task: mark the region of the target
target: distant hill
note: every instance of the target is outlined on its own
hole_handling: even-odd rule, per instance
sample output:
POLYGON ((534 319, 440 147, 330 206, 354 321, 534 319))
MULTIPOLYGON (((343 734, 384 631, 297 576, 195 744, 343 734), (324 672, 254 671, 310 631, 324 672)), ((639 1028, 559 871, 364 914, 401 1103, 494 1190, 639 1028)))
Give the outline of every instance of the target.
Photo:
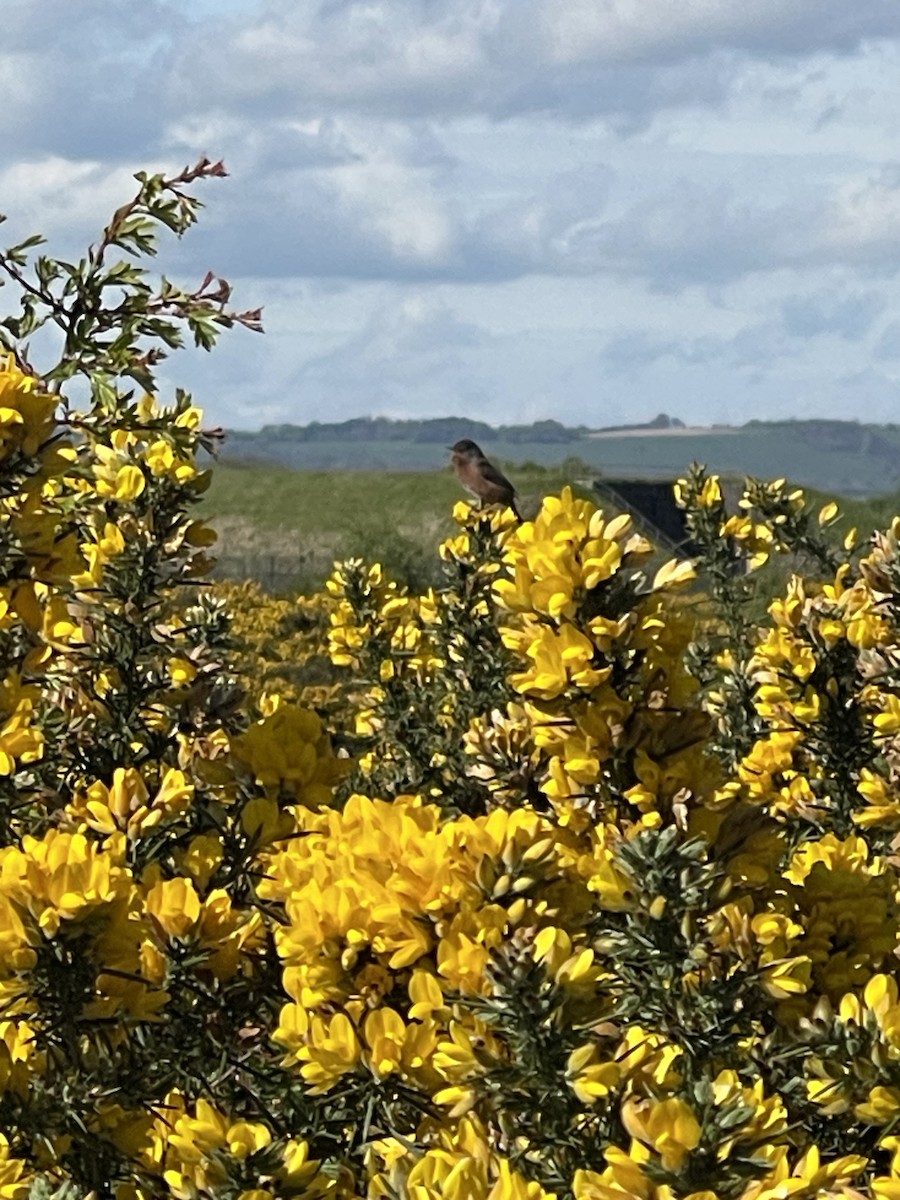
POLYGON ((228 433, 223 452, 225 461, 273 462, 298 469, 436 470, 447 465, 447 447, 460 438, 470 438, 513 471, 516 464, 530 463, 555 467, 567 460, 580 460, 585 472, 622 479, 674 479, 695 460, 724 475, 775 478, 783 476, 796 483, 838 495, 863 496, 886 493, 900 487, 900 426, 829 420, 752 421, 742 426, 686 427, 680 420, 662 414, 644 425, 599 428, 567 427, 554 420, 496 427, 464 417, 396 421, 385 418, 359 418, 343 422, 267 426, 257 432, 235 431, 228 433))
POLYGON ((642 424, 624 424, 609 426, 604 426, 593 432, 606 433, 624 431, 647 430, 685 429, 685 423, 679 419, 671 417, 667 414, 661 413, 650 422, 642 424))
POLYGON ((586 428, 568 428, 554 420, 544 420, 528 425, 511 425, 494 428, 486 423, 465 418, 450 417, 424 420, 396 420, 366 417, 352 419, 338 423, 313 422, 304 426, 287 424, 263 426, 259 433, 230 435, 242 438, 309 443, 344 442, 350 443, 391 442, 407 442, 446 445, 465 438, 488 441, 556 443, 577 441, 587 432, 586 428))

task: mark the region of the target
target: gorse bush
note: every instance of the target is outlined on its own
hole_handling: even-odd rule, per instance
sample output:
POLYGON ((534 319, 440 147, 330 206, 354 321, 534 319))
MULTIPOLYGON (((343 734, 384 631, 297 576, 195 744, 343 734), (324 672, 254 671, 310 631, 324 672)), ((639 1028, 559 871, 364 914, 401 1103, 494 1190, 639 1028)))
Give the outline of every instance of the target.
POLYGON ((259 1056, 271 1063, 267 1024, 277 1016, 280 971, 269 904, 258 897, 262 849, 285 828, 276 792, 315 803, 328 796, 333 761, 318 718, 286 706, 259 722, 239 710, 228 618, 222 603, 196 587, 207 569, 211 533, 190 511, 206 482, 195 456, 215 443, 185 393, 164 404, 153 392, 153 368, 188 328, 202 346, 233 323, 257 328, 259 314, 230 312, 227 285, 209 276, 193 294, 151 279, 139 260, 154 251, 159 226, 183 233, 195 220, 197 205, 187 188, 222 168, 204 161, 175 178, 139 177, 139 190, 77 265, 29 255, 37 240, 6 252, 0 261, 19 289, 22 310, 1 325, 7 352, 0 371, 0 538, 2 542, 0 733, 0 904, 3 950, 0 966, 2 1194, 188 1195, 215 1186, 223 1196, 263 1186, 270 1177, 287 1194, 301 1194, 316 1173, 303 1142, 256 1120, 266 1105, 264 1090, 252 1083, 253 1104, 243 1097, 259 1056), (38 330, 51 361, 41 370, 31 363, 27 340, 38 330), (290 745, 277 764, 266 752, 288 729, 290 745))
MULTIPOLYGON (((890 1032, 897 1011, 896 744, 897 528, 854 556, 852 533, 840 551, 827 534, 836 506, 811 514, 797 490, 749 482, 736 515, 726 513, 718 480, 698 468, 678 486, 694 542, 703 546, 704 591, 682 589, 695 578, 690 564, 671 562, 644 576, 650 548, 623 516, 610 519, 567 492, 547 499, 535 520, 516 527, 509 514, 482 516, 460 505, 461 535, 441 547, 447 585, 418 598, 394 588, 378 568, 346 563, 333 579, 332 654, 354 671, 362 752, 352 782, 358 793, 349 800, 323 851, 359 899, 328 933, 353 947, 368 892, 374 905, 387 879, 407 897, 409 873, 419 874, 414 974, 429 971, 414 990, 395 954, 388 995, 431 996, 435 1101, 457 1124, 407 1148, 408 1128, 380 1141, 392 1195, 514 1195, 755 1197, 839 1194, 898 1194, 893 1127, 898 1115, 897 1045, 890 1032), (444 844, 424 873, 406 842, 372 864, 346 859, 345 838, 368 811, 367 845, 399 810, 419 815, 423 798, 444 844), (775 551, 805 555, 819 575, 793 579, 763 625, 752 622, 754 568, 775 551), (449 840, 466 863, 465 881, 448 885, 449 840)), ((372 1059, 367 1019, 341 1025, 353 1066, 339 1066, 342 1080, 372 1059)), ((405 998, 391 1003, 397 1044, 424 1036, 405 998)), ((351 1008, 355 984, 345 973, 322 1001, 351 1008)), ((369 916, 364 945, 384 963, 379 920, 369 916)), ((409 1077, 401 1046, 392 1074, 409 1077)))
POLYGON ((213 535, 192 513, 207 480, 196 456, 216 443, 187 395, 159 396, 153 369, 186 329, 203 346, 232 324, 258 327, 259 314, 231 312, 227 285, 211 276, 193 293, 148 275, 160 225, 183 234, 198 214, 192 185, 222 168, 206 161, 174 178, 147 177, 79 264, 55 262, 30 243, 0 257, 22 303, 0 327, 0 562, 0 1195, 237 1200, 363 1196, 391 1200, 781 1200, 786 1197, 900 1197, 900 1023, 897 838, 900 833, 900 522, 862 547, 833 538, 834 505, 815 512, 784 483, 748 484, 736 513, 727 512, 718 479, 695 467, 678 486, 699 560, 662 562, 626 517, 603 513, 567 491, 546 498, 533 522, 457 506, 458 532, 441 546, 429 588, 414 593, 359 558, 338 565, 325 593, 294 604, 204 582, 213 535), (780 551, 808 562, 760 617, 756 567, 780 551), (28 344, 52 347, 39 365, 28 344))

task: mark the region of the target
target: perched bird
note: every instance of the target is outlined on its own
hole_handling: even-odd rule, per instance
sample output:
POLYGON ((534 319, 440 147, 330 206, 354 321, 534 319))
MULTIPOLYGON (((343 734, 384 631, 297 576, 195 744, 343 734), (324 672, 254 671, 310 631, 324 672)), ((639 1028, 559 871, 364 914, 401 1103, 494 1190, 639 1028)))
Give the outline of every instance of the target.
POLYGON ((522 520, 515 504, 516 493, 512 484, 485 456, 477 444, 468 439, 461 439, 449 448, 452 452, 452 464, 457 476, 465 488, 480 500, 480 507, 487 505, 496 504, 511 508, 517 518, 522 520))

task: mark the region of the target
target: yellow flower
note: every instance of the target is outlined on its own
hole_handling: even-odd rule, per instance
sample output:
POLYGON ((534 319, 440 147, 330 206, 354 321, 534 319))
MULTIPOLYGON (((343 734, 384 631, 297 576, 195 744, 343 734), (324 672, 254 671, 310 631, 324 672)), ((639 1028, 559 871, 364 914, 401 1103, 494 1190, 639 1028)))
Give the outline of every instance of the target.
POLYGON ((450 985, 468 993, 474 993, 485 989, 484 970, 489 959, 490 951, 501 944, 502 932, 507 920, 507 913, 499 904, 483 907, 478 913, 458 913, 440 941, 438 948, 438 972, 450 985))
POLYGON ((175 687, 182 687, 192 682, 197 677, 197 668, 191 661, 183 657, 173 657, 168 660, 166 668, 168 675, 175 687))
POLYGON ((494 597, 501 606, 513 612, 543 614, 555 621, 576 616, 578 594, 591 591, 613 576, 626 562, 634 563, 651 549, 644 539, 632 534, 630 517, 624 515, 606 523, 601 512, 587 501, 574 499, 570 488, 564 488, 559 497, 546 497, 535 521, 522 523, 504 541, 504 559, 513 578, 498 579, 494 585, 494 597))
POLYGON ((361 1059, 362 1050, 351 1021, 344 1013, 337 1013, 332 1016, 313 1016, 309 1022, 308 1044, 300 1051, 300 1059, 305 1060, 300 1072, 309 1085, 312 1094, 327 1092, 347 1073, 353 1070, 361 1059))
MULTIPOLYGON (((487 1200, 556 1200, 556 1193, 548 1193, 535 1181, 530 1181, 513 1169, 507 1160, 501 1159, 498 1164, 498 1171, 496 1181, 487 1195, 487 1200)), ((445 1189, 444 1196, 448 1195, 445 1189)))
POLYGON ((95 451, 99 465, 95 466, 94 472, 97 477, 96 489, 99 495, 126 504, 131 503, 145 490, 146 484, 145 476, 139 467, 108 447, 97 446, 95 451))
POLYGON ((368 1060, 372 1071, 378 1079, 388 1076, 397 1070, 401 1062, 407 1029, 401 1017, 392 1008, 382 1007, 370 1013, 366 1018, 364 1028, 364 1036, 369 1049, 368 1060))
POLYGON ((750 556, 748 563, 748 570, 753 571, 764 565, 775 545, 775 537, 770 528, 761 522, 755 523, 747 516, 736 515, 728 519, 722 526, 721 533, 723 537, 733 537, 750 556))
POLYGON ((111 523, 106 523, 102 534, 97 534, 95 540, 81 543, 80 548, 87 563, 87 570, 74 576, 73 581, 76 587, 83 588, 97 587, 102 581, 104 566, 123 553, 125 546, 125 539, 119 527, 111 523))
POLYGON ((44 754, 45 735, 31 724, 32 706, 28 700, 22 700, 16 706, 16 710, 0 727, 0 777, 14 774, 17 769, 17 762, 27 764, 40 760, 44 754))
POLYGON ((213 834, 195 836, 178 860, 180 868, 190 876, 201 890, 205 889, 224 858, 224 850, 220 836, 213 834))
POLYGON ((556 630, 545 624, 522 633, 502 631, 504 642, 511 648, 524 650, 524 656, 532 662, 528 669, 511 676, 510 682, 517 691, 545 699, 552 699, 558 696, 570 685, 588 691, 605 681, 611 673, 611 667, 599 668, 593 666, 594 646, 590 639, 573 625, 567 624, 556 630))
POLYGON ((100 832, 110 834, 120 831, 136 832, 140 827, 143 817, 149 813, 149 793, 138 771, 134 768, 116 768, 113 775, 113 783, 111 788, 99 781, 91 785, 82 799, 73 806, 76 813, 83 813, 89 825, 100 832))
POLYGON ((722 494, 718 475, 711 475, 704 482, 697 499, 698 505, 702 508, 710 508, 722 502, 722 494))
POLYGON ((897 981, 891 976, 875 973, 866 984, 861 997, 852 993, 846 995, 841 999, 838 1012, 840 1020, 845 1024, 854 1024, 861 1027, 869 1026, 873 1020, 886 1041, 900 1051, 900 1000, 897 981))
POLYGON ((172 768, 165 772, 157 794, 151 799, 147 788, 139 772, 134 768, 115 768, 111 787, 99 781, 90 785, 83 794, 78 794, 69 809, 76 818, 84 820, 91 828, 108 835, 121 832, 131 839, 136 838, 159 825, 165 818, 179 814, 189 806, 194 790, 182 771, 172 768))
POLYGON ((656 572, 651 588, 655 591, 682 586, 696 579, 696 570, 690 561, 673 559, 665 564, 656 572))
POLYGON ((590 1106, 600 1099, 605 1099, 621 1083, 623 1076, 623 1066, 618 1062, 600 1060, 597 1046, 590 1043, 577 1048, 568 1057, 566 1077, 569 1086, 582 1103, 590 1106))
POLYGON ((408 1013, 410 1020, 426 1020, 434 1014, 439 1014, 445 1011, 445 1000, 439 981, 430 971, 418 969, 412 972, 408 988, 411 1005, 408 1013))
POLYGON ((634 901, 632 880, 618 866, 612 848, 604 844, 598 844, 591 855, 586 856, 579 868, 585 876, 588 889, 599 896, 602 907, 612 911, 625 911, 633 906, 634 901))
POLYGON ((894 828, 900 825, 900 797, 895 788, 885 778, 866 768, 861 769, 857 790, 866 802, 866 807, 851 814, 854 822, 864 828, 873 827, 894 828))
POLYGON ((193 405, 189 405, 182 410, 175 418, 174 423, 176 427, 190 429, 199 429, 203 417, 203 413, 201 409, 193 405))
POLYGON ((838 505, 834 502, 829 502, 820 509, 818 516, 818 523, 823 526, 832 523, 838 515, 838 505))
POLYGON ((225 1137, 228 1149, 231 1155, 240 1161, 269 1145, 272 1139, 270 1131, 263 1125, 240 1121, 228 1127, 225 1137))
POLYGON ((14 356, 10 354, 0 355, 0 459, 17 450, 27 457, 35 456, 50 439, 54 430, 53 416, 59 397, 42 391, 38 380, 21 372, 17 367, 14 356))
POLYGON ((24 1200, 31 1192, 31 1186, 35 1177, 28 1173, 26 1163, 22 1160, 10 1156, 10 1149, 8 1140, 5 1135, 0 1134, 0 1200, 24 1200))
POLYGON ((785 1146, 773 1147, 769 1157, 773 1167, 767 1175, 752 1187, 752 1200, 781 1200, 785 1197, 814 1197, 841 1194, 851 1179, 866 1168, 868 1161, 864 1156, 852 1154, 842 1156, 823 1163, 819 1149, 813 1145, 799 1156, 792 1167, 789 1158, 789 1149, 785 1146))
POLYGON ((883 859, 871 856, 867 843, 859 836, 842 840, 829 833, 816 841, 803 844, 793 856, 783 876, 796 886, 792 893, 798 919, 804 926, 804 935, 795 942, 791 952, 805 955, 812 961, 812 976, 819 990, 836 1000, 853 988, 865 985, 892 957, 897 938, 898 912, 892 875, 887 873, 883 859))
POLYGON ((258 782, 269 790, 283 787, 295 793, 300 800, 312 807, 329 802, 336 764, 320 719, 315 713, 300 706, 282 704, 270 715, 255 723, 233 743, 234 757, 249 768, 258 782))
POLYGON ((741 761, 738 768, 738 777, 745 786, 750 799, 767 800, 779 789, 775 777, 793 769, 794 753, 803 740, 803 732, 796 730, 772 731, 768 737, 759 739, 748 754, 741 761))
POLYGON ((627 1099, 623 1102, 621 1112, 623 1124, 630 1135, 657 1153, 665 1170, 679 1171, 691 1152, 700 1144, 701 1126, 690 1107, 682 1100, 673 1097, 663 1101, 627 1099))
POLYGON ((893 735, 900 732, 900 697, 893 694, 887 694, 880 697, 884 710, 875 715, 873 721, 874 727, 880 734, 893 735))
POLYGON ((757 644, 750 665, 751 673, 769 667, 781 672, 788 671, 799 680, 806 681, 816 668, 816 659, 812 647, 785 627, 775 627, 757 644))
POLYGON ((167 442, 160 440, 151 444, 144 453, 143 458, 153 474, 165 474, 174 463, 174 453, 171 447, 167 442))
POLYGON ((147 892, 144 901, 145 910, 155 921, 167 936, 174 937, 184 937, 195 927, 200 915, 201 905, 192 880, 188 878, 178 877, 173 879, 157 881, 147 892))
POLYGON ((37 917, 40 926, 50 937, 56 933, 61 921, 79 921, 99 909, 114 903, 128 894, 130 875, 120 864, 123 846, 112 838, 103 849, 81 834, 50 829, 40 840, 28 835, 22 838, 22 850, 10 846, 0 852, 0 875, 4 880, 6 892, 17 904, 37 917))
POLYGON ((187 460, 176 457, 172 446, 164 440, 158 440, 150 445, 144 453, 143 458, 149 468, 154 475, 167 475, 178 482, 185 482, 197 477, 197 470, 193 463, 187 460))
POLYGON ((306 1142, 291 1138, 285 1144, 282 1153, 282 1164, 276 1173, 276 1178, 286 1185, 287 1194, 294 1195, 301 1193, 302 1188, 309 1187, 318 1172, 319 1162, 309 1159, 309 1148, 306 1142))
POLYGON ((875 1086, 870 1090, 867 1102, 854 1106, 854 1113, 862 1122, 873 1125, 885 1126, 893 1121, 900 1107, 900 1089, 893 1087, 875 1086))
POLYGON ((462 1153, 441 1149, 433 1149, 426 1152, 409 1173, 406 1194, 413 1200, 487 1200, 488 1179, 486 1160, 462 1153))
POLYGON ((761 984, 767 993, 777 999, 784 999, 790 996, 803 994, 809 989, 812 963, 808 956, 797 956, 795 957, 776 961, 763 965, 760 975, 761 984))

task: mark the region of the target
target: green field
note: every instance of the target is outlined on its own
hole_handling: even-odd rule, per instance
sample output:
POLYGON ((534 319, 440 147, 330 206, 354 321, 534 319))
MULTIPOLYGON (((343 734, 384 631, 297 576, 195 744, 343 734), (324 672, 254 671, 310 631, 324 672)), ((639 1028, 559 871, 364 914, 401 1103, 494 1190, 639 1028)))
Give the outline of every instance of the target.
MULTIPOLYGON (((309 590, 320 587, 336 559, 355 556, 382 561, 395 576, 415 587, 425 587, 435 579, 435 545, 453 531, 452 507, 466 495, 449 468, 418 472, 337 470, 305 471, 270 465, 238 465, 225 462, 214 467, 211 486, 201 502, 201 513, 219 530, 218 575, 234 578, 256 578, 272 591, 309 590)), ((520 506, 526 518, 536 511, 542 497, 571 483, 581 495, 591 495, 591 471, 583 464, 573 461, 556 468, 507 468, 520 494, 520 506)), ((842 499, 838 490, 809 489, 810 499, 822 503, 833 497, 841 499, 842 529, 857 525, 862 536, 887 525, 900 508, 900 496, 896 493, 871 499, 842 499)))
MULTIPOLYGON (((467 496, 448 467, 429 472, 301 471, 276 466, 216 464, 210 487, 202 499, 201 512, 219 530, 219 573, 231 577, 254 577, 276 590, 319 587, 336 559, 355 555, 379 560, 410 584, 425 585, 431 581, 436 543, 454 530, 451 513, 455 502, 467 496)), ((590 481, 576 465, 551 469, 510 470, 525 515, 536 511, 542 497, 572 483, 584 496, 590 494, 590 481)))

